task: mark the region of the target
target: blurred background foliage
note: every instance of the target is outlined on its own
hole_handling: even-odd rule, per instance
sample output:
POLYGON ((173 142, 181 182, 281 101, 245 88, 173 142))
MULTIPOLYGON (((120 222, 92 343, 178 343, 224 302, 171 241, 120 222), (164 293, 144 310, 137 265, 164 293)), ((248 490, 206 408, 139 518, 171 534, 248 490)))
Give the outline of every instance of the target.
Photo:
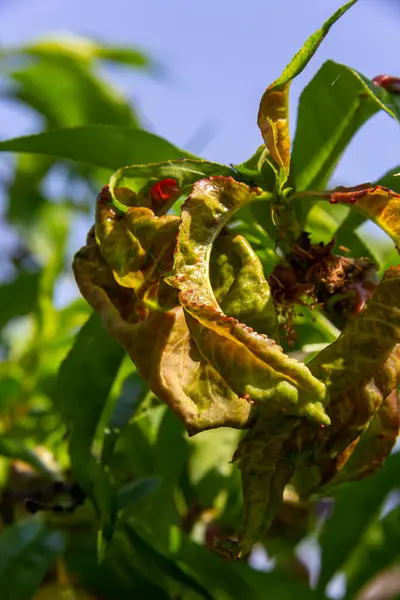
MULTIPOLYGON (((92 217, 95 196, 119 164, 121 153, 132 153, 128 142, 100 147, 94 133, 90 143, 104 161, 75 162, 39 154, 2 155, 1 191, 4 202, 2 231, 10 240, 1 257, 0 309, 0 396, 1 402, 0 425, 0 591, 5 600, 164 598, 182 599, 209 598, 215 599, 318 598, 329 596, 352 598, 396 598, 400 592, 399 513, 400 455, 394 452, 380 472, 359 483, 342 486, 335 497, 303 504, 289 494, 266 540, 255 548, 248 564, 226 562, 210 548, 213 537, 227 537, 237 532, 241 511, 240 471, 230 462, 240 434, 228 428, 204 433, 190 439, 174 415, 150 392, 118 345, 105 334, 99 320, 75 291, 70 266, 73 253, 82 243, 92 217), (391 595, 381 595, 391 587, 395 590, 391 595)), ((102 124, 134 129, 142 125, 140 114, 100 74, 103 60, 153 74, 155 64, 138 50, 122 47, 106 47, 80 37, 44 41, 2 54, 3 101, 21 104, 34 112, 42 130, 102 124)), ((338 332, 320 315, 316 321, 304 310, 300 344, 293 350, 307 356, 333 339, 338 332)), ((349 209, 337 206, 332 212, 316 202, 306 221, 316 239, 328 241, 346 221, 349 209)), ((269 237, 251 210, 243 214, 239 226, 256 248, 268 273, 274 253, 264 241, 269 237)), ((179 150, 157 139, 136 149, 138 163, 180 156, 179 150)), ((367 246, 383 270, 396 259, 387 239, 382 236, 367 246)), ((362 220, 352 224, 351 231, 362 225, 362 220)), ((342 226, 344 245, 349 240, 342 226)))

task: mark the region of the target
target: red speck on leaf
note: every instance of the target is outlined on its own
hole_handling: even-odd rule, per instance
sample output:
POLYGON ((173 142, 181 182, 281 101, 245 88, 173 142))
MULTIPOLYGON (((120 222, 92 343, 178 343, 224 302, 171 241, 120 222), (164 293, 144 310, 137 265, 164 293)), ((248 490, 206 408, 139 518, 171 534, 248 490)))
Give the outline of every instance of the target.
POLYGON ((181 191, 175 179, 167 178, 169 179, 164 179, 158 182, 151 187, 150 194, 151 199, 154 203, 158 205, 163 204, 168 201, 176 199, 181 195, 181 191))

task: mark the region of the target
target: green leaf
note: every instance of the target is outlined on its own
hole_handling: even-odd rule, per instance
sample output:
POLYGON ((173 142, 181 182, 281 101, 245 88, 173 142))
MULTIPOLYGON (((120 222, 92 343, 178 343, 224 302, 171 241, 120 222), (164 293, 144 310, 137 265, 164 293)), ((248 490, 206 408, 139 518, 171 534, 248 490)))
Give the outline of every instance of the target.
POLYGON ((318 583, 318 589, 321 594, 334 574, 343 567, 351 554, 360 542, 371 521, 377 516, 381 505, 388 492, 396 485, 400 464, 400 454, 395 454, 388 458, 386 465, 374 475, 359 482, 346 485, 337 492, 334 509, 330 518, 326 521, 319 537, 319 541, 322 549, 321 571, 318 583))
POLYGON ((290 142, 288 121, 289 117, 288 103, 290 83, 296 76, 302 72, 315 53, 332 26, 357 0, 351 0, 338 10, 325 22, 323 26, 308 38, 303 47, 293 58, 276 81, 267 88, 261 100, 258 116, 258 124, 267 147, 272 157, 287 176, 289 171, 290 161, 290 142))
POLYGON ((40 210, 47 201, 41 188, 43 180, 53 164, 52 160, 45 156, 22 154, 16 159, 16 166, 13 175, 7 185, 8 206, 7 217, 11 222, 16 222, 21 223, 29 227, 37 216, 40 210))
POLYGON ((254 600, 268 600, 275 599, 290 600, 294 598, 301 600, 308 600, 320 598, 316 593, 307 586, 287 573, 277 569, 267 573, 255 570, 245 563, 239 562, 232 563, 222 558, 217 554, 200 545, 181 533, 179 537, 179 546, 173 556, 174 560, 180 564, 187 565, 190 569, 207 588, 214 598, 240 600, 247 598, 254 600))
POLYGON ((37 305, 38 299, 40 279, 40 273, 34 273, 26 271, 21 271, 14 280, 9 283, 4 283, 0 285, 0 305, 1 309, 0 316, 0 330, 7 324, 10 319, 28 314, 34 311, 37 305))
POLYGON ((89 65, 69 55, 52 53, 54 54, 44 54, 32 64, 15 71, 11 75, 17 85, 12 88, 11 97, 20 100, 44 116, 48 129, 79 126, 94 123, 98 124, 102 123, 119 126, 138 127, 138 120, 128 102, 112 88, 110 84, 96 76, 89 65))
POLYGON ((47 155, 65 159, 69 159, 96 166, 109 168, 115 170, 125 164, 138 164, 190 157, 189 153, 179 149, 156 135, 141 130, 123 126, 99 124, 79 127, 67 128, 13 139, 0 142, 0 151, 11 152, 20 152, 47 155))
POLYGON ((55 388, 52 395, 56 408, 60 411, 71 430, 70 445, 70 457, 75 476, 82 487, 90 493, 93 483, 91 448, 96 428, 114 379, 120 366, 124 353, 122 348, 111 339, 103 327, 97 314, 93 314, 80 331, 70 352, 60 367, 55 388))
POLYGON ((265 144, 262 144, 257 150, 249 159, 242 163, 233 165, 233 168, 238 172, 238 176, 234 177, 236 180, 244 182, 251 186, 259 186, 268 191, 273 192, 276 188, 278 173, 270 158, 270 154, 265 144))
POLYGON ((398 541, 400 533, 400 507, 397 506, 381 519, 374 521, 366 532, 360 544, 355 548, 353 554, 346 567, 346 577, 347 583, 346 598, 349 599, 356 597, 357 592, 366 582, 371 581, 382 570, 386 570, 388 566, 393 563, 397 563, 398 557, 398 541))
POLYGON ((166 213, 179 196, 189 194, 194 183, 202 178, 219 175, 235 177, 235 170, 227 166, 198 159, 180 159, 180 160, 127 167, 118 170, 110 179, 110 192, 119 210, 127 210, 124 199, 131 200, 131 204, 152 208, 157 215, 166 213), (162 203, 163 198, 152 199, 150 192, 151 188, 158 182, 166 179, 175 181, 177 189, 176 194, 172 194, 170 199, 166 198, 162 203), (134 194, 128 194, 126 190, 130 190, 134 194))
POLYGON ((123 530, 129 544, 129 548, 133 555, 133 564, 137 566, 140 572, 152 580, 161 578, 165 581, 164 585, 168 588, 167 580, 169 579, 180 587, 174 589, 183 591, 188 590, 194 591, 203 598, 213 600, 213 598, 206 588, 187 572, 176 562, 153 547, 143 538, 133 526, 126 524, 123 530))
POLYGON ((122 536, 116 536, 106 560, 99 564, 96 558, 95 546, 96 542, 93 532, 84 531, 80 534, 76 532, 70 536, 70 541, 66 555, 66 564, 69 574, 83 586, 98 597, 108 600, 132 600, 132 598, 139 598, 155 600, 169 600, 169 594, 162 589, 159 581, 147 579, 134 567, 129 553, 126 548, 126 543, 122 536))
POLYGON ((50 478, 51 478, 53 474, 46 465, 39 457, 36 452, 25 446, 22 441, 14 438, 6 434, 2 434, 0 437, 0 455, 8 458, 22 461, 28 464, 40 473, 50 478))
POLYGON ((378 111, 382 109, 398 120, 400 119, 400 105, 398 96, 376 85, 355 70, 343 65, 327 61, 302 93, 299 106, 296 133, 293 146, 291 171, 296 190, 324 189, 340 157, 359 128, 378 111))
POLYGON ((31 56, 46 57, 56 57, 65 55, 79 61, 90 62, 96 59, 112 61, 130 65, 139 68, 147 68, 152 64, 147 56, 138 50, 133 48, 120 46, 110 46, 105 44, 101 44, 90 39, 73 34, 69 35, 59 36, 57 38, 47 37, 37 42, 15 49, 8 49, 6 54, 27 54, 31 56))
POLYGON ((7 600, 31 600, 36 591, 39 587, 46 573, 58 557, 65 551, 65 538, 60 532, 47 530, 40 521, 26 520, 4 529, 0 536, 0 584, 2 599, 7 600))
POLYGON ((127 426, 131 418, 132 418, 149 391, 148 384, 135 372, 126 378, 123 384, 121 392, 116 403, 108 425, 104 432, 104 438, 101 459, 101 464, 105 465, 109 462, 122 429, 127 426))
POLYGON ((122 510, 126 508, 129 508, 157 490, 162 480, 158 477, 149 477, 147 478, 143 478, 124 485, 118 489, 117 493, 118 501, 118 510, 122 510))

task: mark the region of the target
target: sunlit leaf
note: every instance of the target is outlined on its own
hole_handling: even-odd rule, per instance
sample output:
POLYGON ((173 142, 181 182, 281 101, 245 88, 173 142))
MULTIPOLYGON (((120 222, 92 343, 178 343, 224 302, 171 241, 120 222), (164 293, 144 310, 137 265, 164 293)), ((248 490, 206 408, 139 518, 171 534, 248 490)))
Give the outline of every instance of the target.
POLYGON ((12 88, 11 97, 17 98, 40 113, 45 119, 48 128, 53 129, 64 127, 71 127, 94 123, 98 124, 102 123, 119 126, 138 127, 138 121, 127 101, 108 84, 94 74, 88 65, 84 64, 65 54, 42 54, 41 58, 34 63, 12 72, 12 77, 18 84, 12 88), (52 84, 48 85, 49 80, 52 84))
POLYGON ((276 316, 268 285, 254 255, 246 248, 243 269, 235 287, 229 289, 230 303, 226 295, 224 299, 228 316, 221 310, 210 283, 209 258, 214 240, 236 210, 248 203, 255 201, 256 192, 243 185, 222 177, 198 182, 182 210, 173 270, 167 281, 179 290, 179 300, 186 313, 189 329, 201 353, 224 379, 239 397, 247 397, 261 402, 268 401, 289 413, 324 420, 322 404, 324 400, 324 387, 311 377, 306 367, 288 358, 274 340, 264 334, 276 335, 276 316), (258 335, 250 328, 261 322, 263 328, 258 335), (302 388, 306 393, 307 401, 302 400, 302 388), (315 393, 315 404, 309 397, 315 393))
POLYGON ((218 175, 235 177, 235 171, 230 167, 216 163, 193 159, 183 159, 174 161, 162 162, 157 164, 139 165, 123 168, 114 173, 110 180, 110 191, 114 201, 118 201, 118 207, 124 210, 124 197, 132 205, 146 206, 153 209, 158 214, 162 214, 168 211, 172 204, 180 196, 189 194, 194 183, 203 178, 218 175), (160 195, 159 189, 152 187, 160 181, 174 182, 177 189, 176 193, 164 199, 160 195), (134 194, 127 194, 129 189, 134 194))
POLYGON ((288 102, 290 83, 297 75, 301 73, 317 50, 319 46, 331 27, 357 0, 351 0, 335 12, 305 43, 302 49, 296 54, 278 79, 266 89, 261 100, 258 118, 258 124, 261 130, 263 137, 272 157, 288 176, 290 164, 290 143, 288 122, 289 118, 288 102))
POLYGON ((337 463, 338 473, 336 477, 331 481, 331 485, 361 479, 372 474, 381 467, 395 445, 399 432, 400 425, 399 406, 399 401, 397 388, 391 394, 384 399, 379 409, 374 416, 365 432, 351 444, 339 457, 337 463))
POLYGON ((98 124, 79 127, 61 129, 0 142, 0 151, 11 152, 20 152, 47 155, 65 159, 70 159, 100 167, 105 167, 115 170, 126 164, 138 164, 190 157, 189 153, 176 147, 155 135, 144 131, 123 126, 98 124))
POLYGON ((148 68, 151 64, 149 59, 140 51, 130 47, 116 46, 112 46, 98 43, 91 39, 82 37, 74 34, 68 34, 68 35, 44 38, 36 42, 17 49, 9 49, 8 53, 26 54, 39 57, 60 56, 65 55, 83 61, 91 61, 94 59, 101 59, 119 62, 141 68, 148 68))
POLYGON ((400 267, 392 267, 387 272, 364 309, 357 317, 349 322, 338 339, 316 356, 308 365, 312 373, 326 383, 329 391, 330 401, 328 412, 331 419, 331 426, 319 432, 312 442, 314 448, 315 460, 321 470, 323 482, 327 482, 335 473, 338 467, 336 461, 340 461, 341 453, 365 431, 384 400, 400 383, 400 313, 399 309, 400 285, 400 267))
POLYGON ((328 60, 321 68, 301 95, 298 114, 296 133, 293 146, 291 172, 297 190, 317 189, 325 187, 344 150, 360 127, 379 110, 383 110, 396 119, 400 121, 400 104, 399 97, 376 85, 355 70, 328 60))

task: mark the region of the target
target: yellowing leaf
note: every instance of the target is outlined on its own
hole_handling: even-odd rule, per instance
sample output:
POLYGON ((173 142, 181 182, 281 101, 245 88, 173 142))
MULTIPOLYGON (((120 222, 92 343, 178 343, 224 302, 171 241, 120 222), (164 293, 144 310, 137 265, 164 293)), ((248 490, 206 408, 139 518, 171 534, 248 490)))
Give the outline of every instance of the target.
POLYGON ((338 10, 326 21, 322 27, 309 37, 301 50, 296 54, 278 79, 266 89, 261 99, 258 116, 258 123, 265 143, 272 157, 287 176, 289 171, 290 163, 290 147, 288 98, 291 81, 304 69, 333 25, 357 0, 351 0, 338 10))

